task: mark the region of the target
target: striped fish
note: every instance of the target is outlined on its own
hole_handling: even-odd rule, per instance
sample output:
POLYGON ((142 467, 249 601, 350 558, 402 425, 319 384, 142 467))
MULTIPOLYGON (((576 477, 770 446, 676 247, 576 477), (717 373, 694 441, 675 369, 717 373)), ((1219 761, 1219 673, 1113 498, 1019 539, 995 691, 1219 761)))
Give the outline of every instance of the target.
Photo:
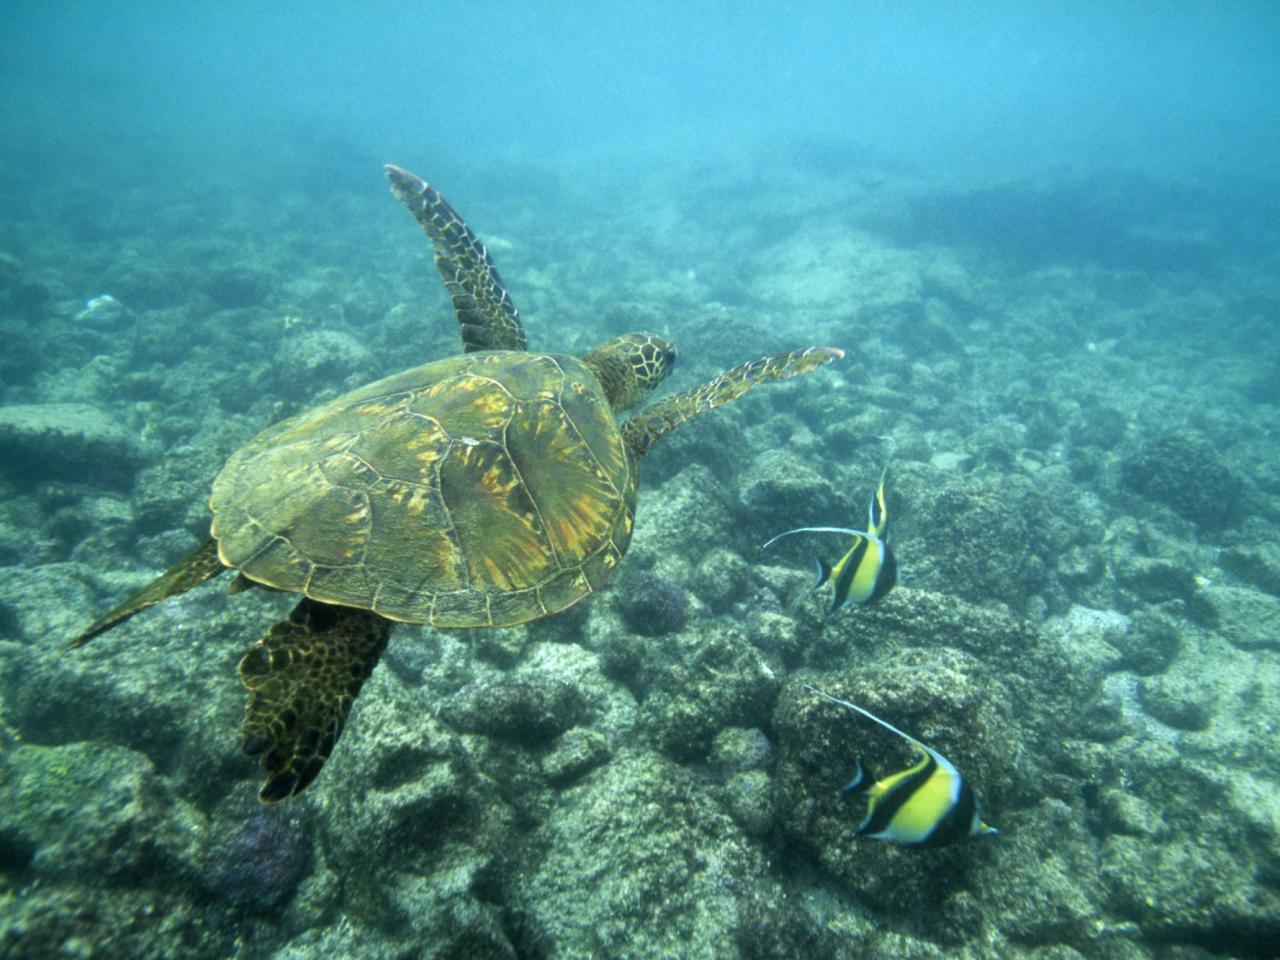
POLYGON ((896 559, 888 541, 888 517, 884 493, 887 465, 882 471, 877 488, 871 499, 868 510, 868 528, 864 531, 835 527, 803 527, 785 531, 766 542, 760 549, 765 550, 782 538, 799 533, 836 533, 853 536, 853 542, 844 555, 833 564, 816 557, 817 576, 813 586, 814 590, 830 581, 833 585, 833 596, 827 612, 833 612, 849 602, 859 605, 872 603, 887 594, 897 584, 898 572, 896 559))
POLYGON ((859 759, 853 780, 839 791, 840 795, 868 795, 868 812, 856 831, 859 835, 908 845, 939 846, 970 836, 994 835, 998 831, 981 820, 974 791, 958 769, 939 753, 856 704, 835 697, 806 683, 806 689, 832 702, 854 710, 909 742, 920 755, 918 762, 906 769, 871 783, 859 759))

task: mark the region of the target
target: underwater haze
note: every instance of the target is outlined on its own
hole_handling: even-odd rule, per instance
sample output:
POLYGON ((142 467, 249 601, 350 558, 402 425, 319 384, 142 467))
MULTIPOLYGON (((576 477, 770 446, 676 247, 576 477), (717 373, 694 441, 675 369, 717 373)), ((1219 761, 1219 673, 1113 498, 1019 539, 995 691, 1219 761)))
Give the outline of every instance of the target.
POLYGON ((1275 958, 1280 934, 1280 7, 1265 3, 178 3, 0 3, 0 871, 0 957, 613 959, 1275 958))

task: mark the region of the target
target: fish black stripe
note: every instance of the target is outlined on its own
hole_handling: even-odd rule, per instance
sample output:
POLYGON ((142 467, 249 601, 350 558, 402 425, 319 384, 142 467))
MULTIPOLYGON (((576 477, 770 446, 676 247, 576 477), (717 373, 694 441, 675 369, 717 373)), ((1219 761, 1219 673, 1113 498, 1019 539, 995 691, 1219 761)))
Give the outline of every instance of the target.
POLYGON ((859 536, 858 542, 850 551, 842 561, 835 581, 833 585, 834 590, 831 611, 838 609, 847 602, 852 583, 857 572, 865 557, 870 542, 867 538, 859 536))
POLYGON ((976 809, 976 797, 967 780, 961 777, 957 800, 939 820, 922 845, 929 846, 942 846, 969 835, 976 809))
POLYGON ((866 601, 868 605, 886 595, 897 583, 897 571, 896 558, 890 546, 886 543, 883 548, 881 569, 878 574, 872 593, 866 601))
POLYGON ((866 822, 858 828, 857 833, 861 835, 877 834, 887 829, 897 812, 906 804, 937 770, 937 764, 932 755, 926 754, 924 763, 920 768, 900 781, 885 794, 874 800, 866 822))

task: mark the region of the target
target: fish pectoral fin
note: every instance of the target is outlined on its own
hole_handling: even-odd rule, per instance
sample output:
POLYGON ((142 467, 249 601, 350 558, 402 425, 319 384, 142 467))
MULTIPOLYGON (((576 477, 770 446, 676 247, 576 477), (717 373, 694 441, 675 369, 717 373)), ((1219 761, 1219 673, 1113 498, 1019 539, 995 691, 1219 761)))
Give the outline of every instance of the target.
POLYGON ((817 569, 816 578, 811 589, 816 590, 830 579, 832 568, 828 562, 820 558, 815 557, 815 562, 817 569))

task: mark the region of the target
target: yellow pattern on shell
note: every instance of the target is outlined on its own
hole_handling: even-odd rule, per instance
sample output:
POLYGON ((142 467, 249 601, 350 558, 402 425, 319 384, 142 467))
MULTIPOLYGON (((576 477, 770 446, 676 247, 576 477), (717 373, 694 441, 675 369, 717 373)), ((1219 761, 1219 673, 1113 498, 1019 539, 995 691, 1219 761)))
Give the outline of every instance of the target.
POLYGON ((215 482, 211 503, 221 559, 259 582, 339 604, 368 608, 391 619, 453 627, 515 623, 552 613, 586 596, 603 577, 580 574, 588 568, 611 569, 629 543, 634 513, 636 475, 608 403, 590 370, 574 357, 492 351, 450 358, 395 374, 265 430, 232 457, 215 482))

